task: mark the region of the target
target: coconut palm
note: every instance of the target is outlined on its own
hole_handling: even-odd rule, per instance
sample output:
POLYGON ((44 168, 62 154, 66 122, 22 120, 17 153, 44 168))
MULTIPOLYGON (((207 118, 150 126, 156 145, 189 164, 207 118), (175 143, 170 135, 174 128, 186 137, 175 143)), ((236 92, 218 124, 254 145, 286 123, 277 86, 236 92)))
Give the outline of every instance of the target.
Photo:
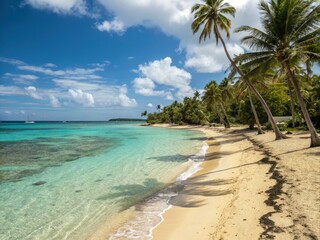
POLYGON ((225 128, 230 128, 230 123, 227 116, 222 101, 223 103, 222 91, 218 84, 214 81, 212 81, 206 85, 204 89, 204 92, 203 101, 208 108, 212 108, 218 115, 221 123, 224 124, 225 128), (220 111, 220 109, 223 113, 223 116, 220 111))
POLYGON ((269 66, 278 63, 285 72, 293 87, 303 114, 307 126, 311 135, 311 147, 320 146, 320 138, 317 133, 310 118, 307 108, 299 87, 299 80, 295 71, 296 67, 300 64, 310 61, 320 61, 320 6, 317 0, 272 0, 268 3, 262 0, 258 5, 262 15, 262 23, 263 31, 249 26, 243 26, 236 30, 237 32, 244 31, 249 34, 241 40, 242 42, 252 48, 255 52, 244 54, 241 61, 246 61, 260 63, 258 69, 265 69, 269 66))
POLYGON ((290 107, 292 119, 292 127, 295 127, 296 125, 296 118, 295 99, 293 91, 294 91, 291 83, 289 79, 288 79, 286 74, 282 71, 275 71, 274 74, 275 74, 273 77, 273 82, 278 82, 280 83, 285 82, 287 86, 290 99, 290 107))
POLYGON ((147 116, 147 111, 146 110, 141 113, 141 117, 146 116, 147 116))
MULTIPOLYGON (((250 104, 251 109, 254 116, 255 121, 258 129, 258 134, 263 134, 264 132, 262 129, 257 112, 254 104, 252 99, 252 95, 249 88, 248 87, 241 78, 235 83, 234 88, 235 86, 236 96, 238 96, 240 98, 248 97, 250 104)), ((258 82, 258 84, 263 85, 263 83, 262 82, 258 82)), ((263 87, 265 87, 264 85, 263 87)))
POLYGON ((228 101, 228 100, 232 99, 232 91, 230 83, 230 79, 226 78, 225 78, 220 82, 219 87, 221 93, 219 101, 220 99, 220 102, 219 103, 225 117, 225 120, 229 128, 230 128, 230 121, 229 121, 227 113, 225 109, 225 105, 228 101))
POLYGON ((199 42, 207 39, 205 38, 210 38, 212 31, 213 31, 217 45, 220 41, 221 42, 227 57, 231 63, 245 82, 257 97, 263 106, 267 114, 276 136, 276 140, 277 139, 287 138, 284 134, 282 134, 273 118, 273 116, 267 104, 261 95, 257 90, 251 83, 250 81, 246 79, 244 74, 241 70, 236 64, 231 57, 228 51, 225 43, 223 38, 220 33, 220 30, 225 31, 227 39, 229 39, 230 35, 231 20, 225 15, 235 16, 236 9, 229 4, 224 2, 224 0, 203 0, 204 4, 195 4, 192 8, 192 13, 194 13, 194 20, 192 24, 192 30, 194 34, 198 32, 200 27, 204 26, 202 30, 199 37, 199 42))
POLYGON ((296 116, 295 103, 293 94, 292 89, 292 85, 289 79, 285 79, 288 81, 286 81, 288 86, 288 90, 290 98, 290 106, 292 118, 292 127, 295 127, 296 123, 296 116))
POLYGON ((159 112, 161 111, 161 105, 157 105, 157 107, 156 107, 159 112))

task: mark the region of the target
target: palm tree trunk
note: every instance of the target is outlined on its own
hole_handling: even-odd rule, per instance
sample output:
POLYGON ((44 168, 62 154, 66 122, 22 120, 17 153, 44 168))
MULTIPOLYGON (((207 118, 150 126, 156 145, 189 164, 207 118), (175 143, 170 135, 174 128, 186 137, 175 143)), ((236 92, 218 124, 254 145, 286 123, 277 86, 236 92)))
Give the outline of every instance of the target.
POLYGON ((256 124, 257 124, 258 131, 258 135, 260 134, 264 134, 264 132, 261 127, 261 126, 256 110, 252 100, 251 94, 249 92, 249 99, 252 111, 254 115, 256 124))
POLYGON ((300 106, 306 123, 308 128, 311 135, 311 142, 310 147, 313 147, 320 146, 320 138, 318 135, 310 118, 310 116, 307 110, 306 105, 300 91, 298 82, 296 78, 294 73, 291 71, 289 63, 286 61, 284 61, 283 64, 282 64, 285 69, 290 80, 294 88, 298 101, 300 106))
POLYGON ((220 106, 225 117, 224 119, 226 124, 225 127, 226 128, 230 128, 230 123, 227 116, 225 109, 222 103, 220 101, 220 106))
POLYGON ((251 118, 249 121, 249 128, 250 130, 254 130, 254 128, 255 120, 251 118))
POLYGON ((227 125, 225 120, 224 119, 221 115, 221 114, 215 106, 214 109, 215 109, 217 113, 221 123, 226 127, 224 128, 228 128, 225 126, 227 125))
POLYGON ((287 138, 279 129, 274 119, 271 111, 269 107, 261 95, 257 90, 252 84, 250 81, 246 79, 243 73, 240 69, 232 59, 229 54, 224 41, 216 24, 216 22, 214 26, 216 28, 218 36, 222 44, 227 57, 231 63, 235 68, 240 75, 248 86, 253 92, 257 97, 261 103, 264 108, 264 109, 268 116, 268 118, 271 124, 276 137, 276 140, 283 139, 287 138))
POLYGON ((200 112, 204 117, 209 124, 210 124, 210 120, 206 114, 200 109, 199 110, 200 112))
POLYGON ((295 127, 296 122, 295 115, 294 99, 292 92, 292 89, 291 84, 289 79, 287 79, 287 83, 289 92, 290 100, 290 104, 292 119, 292 127, 295 127))

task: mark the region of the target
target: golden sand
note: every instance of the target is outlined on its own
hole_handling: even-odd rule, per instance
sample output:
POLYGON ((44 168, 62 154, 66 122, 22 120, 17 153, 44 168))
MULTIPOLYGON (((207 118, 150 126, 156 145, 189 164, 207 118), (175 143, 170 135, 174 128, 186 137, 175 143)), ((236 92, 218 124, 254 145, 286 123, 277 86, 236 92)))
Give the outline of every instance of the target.
MULTIPOLYGON (((184 189, 172 202, 173 207, 164 213, 164 221, 153 230, 153 239, 165 240, 224 239, 256 239, 273 236, 277 239, 315 239, 320 237, 320 194, 319 190, 320 180, 320 148, 308 148, 310 140, 307 134, 291 134, 289 139, 275 141, 273 132, 269 132, 263 135, 258 135, 254 132, 241 129, 226 130, 221 128, 195 128, 202 131, 207 135, 209 148, 205 162, 201 165, 203 169, 184 182, 184 189)), ((160 127, 171 127, 165 124, 160 127)))

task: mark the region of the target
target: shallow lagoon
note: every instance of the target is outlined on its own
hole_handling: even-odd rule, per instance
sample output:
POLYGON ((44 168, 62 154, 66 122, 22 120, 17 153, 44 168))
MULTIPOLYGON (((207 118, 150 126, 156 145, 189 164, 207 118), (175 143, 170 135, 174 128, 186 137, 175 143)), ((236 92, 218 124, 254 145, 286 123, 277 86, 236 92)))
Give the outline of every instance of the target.
POLYGON ((84 239, 103 223, 107 223, 123 211, 149 197, 166 187, 185 169, 189 157, 200 151, 204 139, 202 133, 196 131, 164 129, 138 126, 134 124, 114 123, 43 123, 27 124, 21 123, 9 124, 1 123, 0 152, 0 211, 0 234, 2 239, 84 239))

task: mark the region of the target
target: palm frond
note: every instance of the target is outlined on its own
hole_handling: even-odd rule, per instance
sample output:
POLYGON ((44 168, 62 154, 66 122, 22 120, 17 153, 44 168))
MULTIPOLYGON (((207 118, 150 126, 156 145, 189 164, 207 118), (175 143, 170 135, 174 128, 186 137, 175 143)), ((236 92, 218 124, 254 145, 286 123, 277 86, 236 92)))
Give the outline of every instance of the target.
POLYGON ((224 15, 230 15, 234 17, 236 11, 234 7, 227 3, 224 3, 224 0, 203 0, 204 4, 196 4, 192 7, 191 11, 194 15, 194 19, 191 26, 194 35, 196 33, 202 28, 199 38, 199 42, 206 39, 211 37, 211 34, 213 31, 217 45, 220 37, 218 26, 222 31, 225 31, 228 39, 230 37, 230 33, 231 21, 224 15))

